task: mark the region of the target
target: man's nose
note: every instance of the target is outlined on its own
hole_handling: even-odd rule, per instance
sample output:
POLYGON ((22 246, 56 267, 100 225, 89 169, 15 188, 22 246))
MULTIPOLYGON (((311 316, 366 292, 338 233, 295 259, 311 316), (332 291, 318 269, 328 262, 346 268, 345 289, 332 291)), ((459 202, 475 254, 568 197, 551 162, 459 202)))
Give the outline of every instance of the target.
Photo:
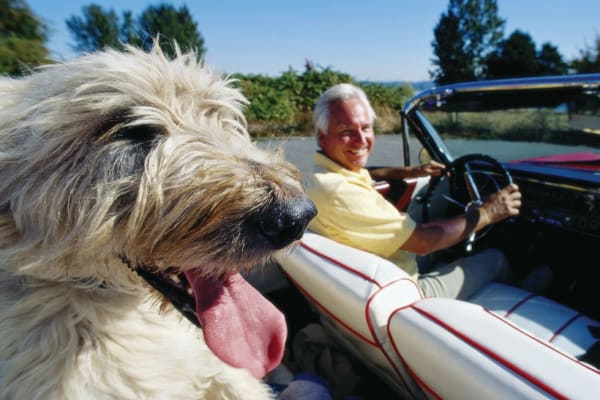
POLYGON ((367 133, 361 130, 356 130, 353 136, 354 142, 362 144, 366 144, 367 142, 367 133))

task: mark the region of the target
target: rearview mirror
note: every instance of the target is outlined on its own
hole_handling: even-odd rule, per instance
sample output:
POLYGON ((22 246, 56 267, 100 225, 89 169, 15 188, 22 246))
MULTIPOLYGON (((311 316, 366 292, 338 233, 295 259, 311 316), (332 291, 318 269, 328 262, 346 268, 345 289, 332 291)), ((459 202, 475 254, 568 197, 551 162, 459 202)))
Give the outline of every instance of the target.
POLYGON ((419 150, 418 157, 420 164, 424 164, 429 163, 432 159, 429 153, 426 148, 422 148, 419 150))

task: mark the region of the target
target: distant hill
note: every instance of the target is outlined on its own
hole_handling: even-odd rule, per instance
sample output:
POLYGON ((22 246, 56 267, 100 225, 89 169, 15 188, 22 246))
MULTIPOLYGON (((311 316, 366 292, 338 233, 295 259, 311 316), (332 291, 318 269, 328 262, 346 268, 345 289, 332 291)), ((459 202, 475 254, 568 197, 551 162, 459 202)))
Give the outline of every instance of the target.
POLYGON ((431 81, 419 81, 415 82, 411 82, 411 84, 416 93, 418 93, 422 91, 432 89, 435 85, 435 83, 431 81))
POLYGON ((366 83, 377 84, 389 87, 394 87, 402 85, 407 84, 411 85, 415 93, 415 94, 425 90, 431 89, 435 86, 434 82, 430 81, 413 81, 415 82, 407 81, 364 81, 361 83, 366 83))

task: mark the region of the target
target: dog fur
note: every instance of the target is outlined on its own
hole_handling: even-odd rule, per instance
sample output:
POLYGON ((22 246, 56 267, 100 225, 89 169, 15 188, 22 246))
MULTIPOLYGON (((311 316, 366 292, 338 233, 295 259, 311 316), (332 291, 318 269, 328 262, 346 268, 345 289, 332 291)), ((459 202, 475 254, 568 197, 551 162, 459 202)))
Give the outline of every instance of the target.
MULTIPOLYGON (((301 189, 298 171, 277 153, 260 150, 249 139, 242 111, 245 99, 229 80, 196 61, 195 53, 179 54, 170 61, 157 46, 149 53, 131 47, 88 54, 76 60, 47 66, 21 79, 0 79, 0 399, 267 399, 273 396, 269 388, 245 369, 229 366, 206 346, 203 331, 183 317, 160 293, 146 283, 134 270, 158 273, 174 268, 181 272, 197 269, 202 276, 222 283, 234 272, 245 270, 268 259, 274 251, 293 242, 314 214, 301 189), (300 221, 294 221, 294 232, 279 240, 266 222, 262 232, 256 230, 257 218, 285 208, 289 201, 302 201, 300 221)), ((277 226, 279 213, 271 221, 277 226)))

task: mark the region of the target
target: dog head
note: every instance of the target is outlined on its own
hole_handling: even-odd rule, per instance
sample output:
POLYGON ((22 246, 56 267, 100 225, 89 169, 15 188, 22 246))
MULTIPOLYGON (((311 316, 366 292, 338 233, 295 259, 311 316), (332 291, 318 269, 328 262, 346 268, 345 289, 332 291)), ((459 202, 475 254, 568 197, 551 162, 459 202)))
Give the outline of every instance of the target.
POLYGON ((178 302, 187 297, 196 304, 177 304, 202 325, 208 346, 228 363, 248 368, 258 377, 277 364, 282 355, 281 319, 274 310, 264 311, 266 301, 246 284, 237 272, 266 260, 274 252, 298 240, 316 211, 311 201, 303 194, 297 169, 274 153, 263 151, 253 144, 247 132, 242 110, 246 98, 228 80, 197 61, 195 53, 181 54, 169 60, 157 46, 149 53, 130 47, 123 52, 112 50, 89 54, 77 60, 48 66, 20 80, 4 79, 0 83, 0 263, 13 273, 51 281, 82 282, 130 290, 141 283, 124 265, 130 266, 170 297, 171 289, 179 293, 178 302), (264 327, 277 318, 273 333, 260 333, 257 345, 265 347, 266 359, 257 363, 258 356, 225 343, 246 329, 246 336, 258 327, 247 327, 247 320, 254 320, 264 327))

